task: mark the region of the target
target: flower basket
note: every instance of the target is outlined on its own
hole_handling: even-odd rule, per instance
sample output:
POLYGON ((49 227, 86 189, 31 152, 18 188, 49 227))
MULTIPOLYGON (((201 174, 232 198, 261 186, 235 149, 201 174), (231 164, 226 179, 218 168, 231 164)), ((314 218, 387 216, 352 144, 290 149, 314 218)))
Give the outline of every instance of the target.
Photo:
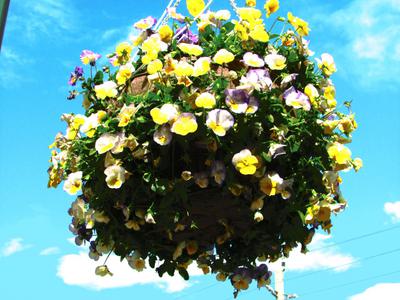
MULTIPOLYGON (((178 273, 188 280, 187 267, 195 260, 204 273, 216 273, 218 281, 229 278, 237 293, 248 288, 253 279, 261 287, 268 285, 271 274, 261 261, 272 262, 289 255, 291 250, 300 244, 304 252, 318 227, 328 232, 332 226, 331 217, 345 208, 346 203, 340 191, 340 170, 360 169, 361 159, 352 159, 348 144, 357 125, 348 102, 344 104, 345 113, 338 108, 334 86, 330 77, 337 69, 330 54, 324 54, 314 63, 304 37, 308 35, 308 23, 289 13, 287 18, 277 17, 272 28, 281 24, 292 28, 278 35, 266 30, 261 11, 253 7, 254 1, 248 1, 248 7, 233 7, 238 19, 230 20, 230 11, 205 12, 204 1, 186 1, 193 18, 181 16, 175 6, 168 9, 168 18, 157 24, 151 16, 136 23, 135 27, 142 30, 139 36, 116 47, 115 53, 108 55, 109 63, 91 77, 85 77, 83 68, 78 66, 71 75, 70 85, 81 83, 81 90, 71 90, 69 100, 83 94, 85 114, 65 114, 61 117, 67 124, 67 132, 56 135, 49 170, 49 187, 56 187, 64 180, 64 191, 77 196, 68 213, 72 216, 70 229, 76 237, 76 244, 90 243, 89 256, 95 260, 112 253, 126 259, 131 267, 141 272, 145 267, 153 268, 161 275, 178 273)), ((81 56, 82 62, 93 70, 100 64, 100 55, 85 49, 81 56)), ((267 18, 279 8, 278 0, 268 0, 265 6, 267 18)), ((104 261, 95 271, 100 276, 112 275, 104 261)))

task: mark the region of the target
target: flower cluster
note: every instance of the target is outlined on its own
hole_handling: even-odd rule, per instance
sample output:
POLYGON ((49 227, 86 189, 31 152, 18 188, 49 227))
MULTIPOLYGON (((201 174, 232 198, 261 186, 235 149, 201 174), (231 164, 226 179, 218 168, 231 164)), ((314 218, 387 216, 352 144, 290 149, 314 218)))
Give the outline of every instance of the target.
MULTIPOLYGON (((270 271, 261 261, 271 262, 288 255, 299 243, 305 251, 318 227, 329 232, 332 226, 331 217, 345 208, 347 204, 340 191, 340 171, 362 168, 362 160, 353 157, 348 145, 357 124, 349 103, 339 104, 331 77, 336 71, 334 59, 326 53, 314 60, 306 38, 310 30, 306 21, 289 13, 286 18, 278 17, 269 31, 265 23, 279 8, 279 0, 267 0, 264 7, 266 20, 254 1, 246 1, 246 7, 234 8, 238 18, 231 19, 230 10, 204 11, 204 0, 187 0, 187 7, 193 18, 180 15, 176 7, 168 9, 169 21, 155 28, 157 20, 148 17, 133 24, 141 33, 130 41, 119 44, 114 53, 107 55, 108 64, 89 77, 100 62, 100 55, 88 50, 82 52, 80 60, 92 70, 85 72, 79 65, 70 76, 69 84, 75 86, 81 81, 81 89, 71 91, 69 99, 83 95, 84 114, 64 114, 61 119, 67 123, 66 133, 58 133, 53 144, 48 187, 57 187, 63 180, 66 193, 78 196, 68 213, 73 217, 70 227, 78 245, 86 241, 90 244, 90 257, 96 260, 112 251, 139 272, 148 266, 156 269, 159 274, 179 272, 186 280, 189 276, 186 268, 195 260, 205 274, 213 272, 219 281, 229 278, 236 291, 245 290, 254 279, 260 288, 269 284, 270 271), (283 23, 290 28, 277 35, 270 31, 283 23)), ((112 274, 104 263, 96 269, 96 274, 103 276, 112 274)))

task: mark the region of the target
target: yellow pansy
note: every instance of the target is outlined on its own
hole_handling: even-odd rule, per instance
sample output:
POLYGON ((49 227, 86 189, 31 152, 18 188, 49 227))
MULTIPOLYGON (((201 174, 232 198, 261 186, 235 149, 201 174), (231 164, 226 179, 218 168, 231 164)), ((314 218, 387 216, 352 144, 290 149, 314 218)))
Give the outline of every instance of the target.
POLYGON ((256 156, 252 155, 251 151, 247 149, 244 149, 238 153, 233 156, 232 161, 232 162, 235 167, 241 174, 246 175, 252 175, 256 172, 257 168, 257 166, 259 162, 256 156))
POLYGON ((197 17, 204 9, 205 8, 205 4, 204 0, 186 0, 187 8, 189 12, 193 17, 197 17))
POLYGON ((288 20, 290 24, 294 27, 297 33, 301 36, 306 36, 308 35, 310 30, 309 27, 308 23, 302 19, 294 16, 293 15, 290 11, 287 15, 288 20))
POLYGON ((329 135, 333 133, 333 132, 339 124, 339 120, 326 120, 321 123, 324 129, 324 133, 329 135))
POLYGON ((251 281, 251 279, 240 274, 238 274, 232 277, 232 279, 233 285, 236 289, 240 291, 241 290, 247 290, 251 281))
POLYGON ((122 166, 117 165, 113 165, 108 167, 107 167, 104 172, 106 176, 106 182, 108 187, 112 189, 119 189, 125 181, 125 177, 126 171, 122 166))
POLYGON ((353 161, 353 166, 355 171, 358 172, 363 166, 363 162, 361 158, 355 158, 353 161))
POLYGON ((183 76, 186 77, 193 75, 194 71, 194 67, 192 65, 185 61, 180 61, 175 65, 175 69, 174 72, 176 76, 183 77, 183 76))
POLYGON ((279 0, 267 0, 264 6, 265 10, 266 10, 267 16, 268 17, 273 13, 277 11, 279 8, 280 7, 279 0))
POLYGON ((84 124, 80 127, 81 132, 85 134, 89 137, 93 137, 95 133, 97 128, 100 124, 102 120, 106 117, 107 113, 104 111, 98 111, 97 113, 93 114, 86 118, 84 124))
POLYGON ((265 43, 269 41, 269 36, 263 24, 258 24, 254 26, 254 28, 250 31, 249 35, 253 40, 265 43))
POLYGON ((190 55, 196 56, 200 56, 203 52, 203 48, 200 46, 192 44, 184 43, 180 43, 179 45, 178 43, 178 48, 183 52, 190 55))
POLYGON ((331 86, 327 86, 324 90, 324 97, 329 100, 334 100, 336 96, 336 91, 334 86, 330 85, 331 86))
POLYGON ((198 243, 195 241, 190 241, 186 243, 186 250, 189 256, 195 254, 198 250, 198 243))
POLYGON ((182 113, 178 118, 173 124, 170 131, 179 135, 185 136, 190 133, 193 133, 197 131, 198 125, 195 116, 191 113, 182 113))
POLYGON ((208 74, 211 68, 210 66, 211 60, 209 57, 200 57, 194 64, 194 69, 193 76, 196 77, 208 74))
POLYGON ((68 175, 67 179, 64 184, 63 188, 68 194, 72 195, 76 195, 78 192, 82 187, 82 177, 83 173, 81 171, 77 171, 79 172, 72 173, 68 175))
POLYGON ((155 51, 150 51, 146 53, 146 54, 142 56, 141 60, 144 65, 148 65, 151 61, 156 60, 158 57, 158 52, 154 50, 155 51))
POLYGON ((214 95, 210 93, 206 92, 201 94, 196 98, 195 102, 196 106, 200 108, 205 108, 209 109, 213 108, 216 104, 216 99, 214 95))
POLYGON ((336 142, 335 142, 328 145, 327 149, 329 157, 339 164, 345 164, 349 161, 351 160, 351 151, 347 147, 340 143, 336 142))
POLYGON ((213 61, 217 64, 223 65, 221 64, 223 64, 232 62, 235 58, 234 54, 225 49, 222 49, 218 51, 213 58, 213 61))
POLYGON ((260 189, 263 193, 269 196, 273 196, 279 194, 280 192, 280 188, 283 183, 283 179, 276 173, 269 173, 269 174, 261 179, 259 183, 260 189))
POLYGON ((247 28, 241 23, 235 20, 233 20, 233 24, 235 24, 234 30, 235 32, 242 41, 248 41, 249 37, 247 28))
POLYGON ((163 65, 161 60, 157 59, 156 59, 152 61, 147 65, 147 71, 149 75, 152 75, 159 72, 163 69, 163 65))
POLYGON ((150 114, 154 122, 159 125, 162 125, 169 122, 174 121, 178 118, 179 114, 179 108, 177 105, 166 103, 168 104, 164 104, 161 108, 153 108, 150 112, 150 114))
POLYGON ((171 41, 173 36, 173 32, 171 28, 166 24, 160 27, 158 31, 161 39, 162 41, 167 43, 171 41))
POLYGON ((121 110, 117 117, 119 121, 118 127, 124 127, 128 125, 131 120, 132 116, 136 113, 138 109, 134 104, 130 104, 129 106, 124 105, 121 110))
POLYGON ((142 272, 146 267, 145 261, 143 259, 136 257, 128 257, 127 260, 130 267, 139 272, 142 272))
POLYGON ((115 82, 111 81, 107 81, 102 84, 98 85, 96 85, 94 89, 96 94, 96 97, 99 99, 103 100, 108 97, 111 98, 112 98, 116 97, 118 93, 117 89, 117 85, 115 82))
POLYGON ((251 7, 241 7, 243 8, 238 8, 238 10, 237 11, 241 19, 251 22, 254 22, 254 20, 259 19, 261 18, 262 14, 263 13, 259 10, 251 7))
POLYGON ((315 106, 317 105, 316 99, 319 97, 319 93, 315 86, 311 84, 307 84, 304 90, 304 93, 308 96, 312 105, 315 106))
POLYGON ((345 132, 343 133, 349 134, 355 130, 358 126, 356 120, 355 122, 354 114, 352 114, 341 119, 338 127, 340 131, 345 132))
POLYGON ((122 85, 126 83, 128 79, 130 79, 131 76, 135 69, 134 68, 132 64, 128 63, 128 64, 121 66, 116 76, 117 83, 120 85, 122 85))
POLYGON ((246 5, 250 7, 252 7, 256 6, 256 0, 246 0, 246 5))
POLYGON ((142 45, 142 51, 146 52, 144 53, 149 53, 153 52, 158 53, 162 51, 166 51, 168 48, 168 44, 167 44, 161 40, 161 38, 160 34, 153 34, 144 41, 142 45))
POLYGON ((131 53, 133 49, 133 45, 127 42, 123 42, 118 45, 117 45, 116 49, 116 53, 118 57, 126 57, 128 60, 130 57, 131 53))
POLYGON ((320 68, 324 75, 329 76, 330 76, 337 71, 336 66, 336 65, 333 58, 330 54, 326 53, 325 53, 321 55, 321 59, 316 59, 319 68, 320 68))

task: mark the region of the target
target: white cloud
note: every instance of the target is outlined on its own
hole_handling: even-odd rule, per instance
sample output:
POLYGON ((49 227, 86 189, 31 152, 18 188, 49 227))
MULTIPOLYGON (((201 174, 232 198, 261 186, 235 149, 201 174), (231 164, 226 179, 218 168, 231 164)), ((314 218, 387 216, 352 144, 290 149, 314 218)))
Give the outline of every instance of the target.
POLYGON ((22 251, 30 247, 30 245, 24 245, 23 243, 23 239, 21 238, 14 238, 5 244, 1 252, 2 254, 2 256, 9 256, 22 251))
POLYGON ((58 247, 49 247, 44 249, 39 253, 41 256, 45 256, 57 254, 61 251, 60 250, 58 247))
MULTIPOLYGON (((95 290, 100 290, 114 288, 127 287, 136 285, 153 284, 169 293, 178 292, 190 286, 190 282, 183 279, 178 275, 171 277, 165 274, 161 279, 156 272, 149 267, 142 272, 138 272, 129 267, 125 259, 122 263, 116 255, 111 255, 106 264, 114 275, 112 276, 100 277, 95 275, 95 268, 101 264, 101 262, 96 262, 90 259, 85 251, 78 254, 72 254, 63 256, 60 261, 58 268, 57 276, 61 278, 66 285, 74 285, 95 290)), ((203 274, 200 270, 192 265, 189 269, 190 276, 197 276, 203 274)))
POLYGON ((384 212, 391 216, 393 221, 395 222, 399 222, 400 220, 400 201, 396 202, 386 202, 384 205, 384 212))
MULTIPOLYGON (((311 251, 306 254, 301 253, 301 249, 299 246, 291 252, 289 258, 285 259, 287 271, 295 271, 299 272, 312 271, 316 271, 322 269, 332 268, 336 272, 341 272, 349 269, 354 261, 354 257, 348 254, 343 254, 333 247, 321 249, 328 244, 325 242, 332 238, 330 236, 317 233, 309 247, 311 251), (333 268, 339 265, 341 267, 333 268)), ((268 267, 273 271, 279 268, 280 262, 275 262, 268 267)))
POLYGON ((381 283, 373 286, 367 289, 361 293, 350 297, 349 300, 366 300, 387 299, 394 299, 395 295, 400 295, 400 283, 381 283))
POLYGON ((78 13, 70 3, 64 0, 27 0, 20 2, 15 2, 8 19, 7 30, 17 35, 23 39, 33 40, 42 35, 59 39, 65 36, 65 31, 69 31, 74 29, 78 13))
MULTIPOLYGON (((398 42, 400 39, 400 4, 400 0, 353 0, 344 7, 328 15, 321 16, 317 17, 318 21, 326 24, 331 30, 336 28, 338 36, 335 39, 334 50, 337 54, 339 65, 343 65, 351 73, 350 77, 356 77, 359 82, 367 86, 372 86, 371 82, 383 81, 394 84, 400 82, 400 61, 399 56, 400 52, 398 42)), ((335 36, 332 32, 331 36, 335 36)))

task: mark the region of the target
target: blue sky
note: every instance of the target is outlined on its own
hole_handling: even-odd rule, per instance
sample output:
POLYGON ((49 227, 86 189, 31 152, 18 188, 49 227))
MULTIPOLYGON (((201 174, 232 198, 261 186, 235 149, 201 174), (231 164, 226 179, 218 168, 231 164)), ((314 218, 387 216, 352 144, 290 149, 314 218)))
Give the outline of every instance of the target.
MULTIPOLYGON (((117 43, 126 39, 135 21, 149 15, 160 16, 168 0, 141 1, 103 0, 94 1, 84 0, 14 0, 11 4, 3 45, 0 55, 0 173, 0 298, 12 300, 33 299, 94 299, 99 300, 132 297, 149 297, 153 299, 230 299, 232 290, 229 283, 215 285, 212 277, 195 276, 188 284, 176 278, 160 279, 148 272, 139 275, 111 259, 116 278, 101 280, 92 276, 93 264, 86 259, 85 249, 79 249, 67 240, 72 237, 68 230, 69 218, 67 211, 73 199, 61 190, 46 189, 49 152, 47 147, 58 131, 64 130, 64 125, 58 118, 63 112, 81 112, 80 101, 66 101, 68 73, 79 63, 79 55, 82 49, 89 49, 105 54, 117 43)), ((372 232, 398 226, 400 221, 400 86, 400 0, 337 1, 317 0, 282 1, 281 15, 285 15, 288 10, 309 21, 312 31, 310 48, 316 52, 316 58, 325 51, 335 56, 338 72, 333 78, 340 100, 352 100, 359 125, 351 148, 354 155, 363 158, 365 167, 357 174, 352 173, 344 174, 343 192, 349 203, 348 209, 334 220, 333 236, 319 235, 313 247, 318 248, 372 232)), ((305 294, 299 299, 354 300, 377 299, 374 293, 400 294, 400 273, 364 281, 360 283, 313 294, 315 291, 399 270, 400 251, 365 260, 360 259, 400 248, 400 227, 386 232, 338 246, 314 251, 305 256, 295 252, 288 262, 286 289, 289 293, 305 294), (331 268, 339 265, 345 265, 338 269, 331 268)), ((274 299, 264 291, 244 292, 239 299, 274 299)), ((228 0, 214 4, 213 10, 228 5, 228 0)))

